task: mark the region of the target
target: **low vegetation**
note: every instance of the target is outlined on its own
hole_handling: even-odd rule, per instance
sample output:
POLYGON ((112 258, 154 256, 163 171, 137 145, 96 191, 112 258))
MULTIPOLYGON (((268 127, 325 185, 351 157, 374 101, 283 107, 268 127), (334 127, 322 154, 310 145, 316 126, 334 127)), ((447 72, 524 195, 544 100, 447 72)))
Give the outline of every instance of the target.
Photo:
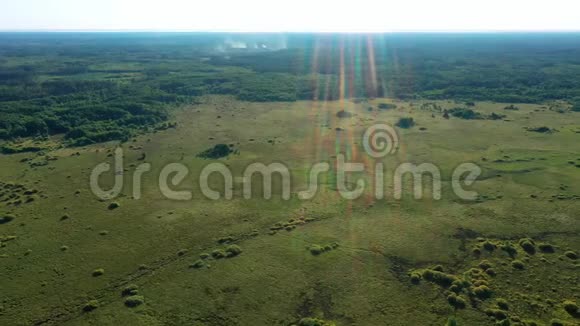
POLYGON ((217 159, 221 158, 226 157, 232 153, 233 153, 233 150, 228 145, 224 144, 218 144, 213 147, 206 150, 198 154, 198 157, 209 159, 217 159))

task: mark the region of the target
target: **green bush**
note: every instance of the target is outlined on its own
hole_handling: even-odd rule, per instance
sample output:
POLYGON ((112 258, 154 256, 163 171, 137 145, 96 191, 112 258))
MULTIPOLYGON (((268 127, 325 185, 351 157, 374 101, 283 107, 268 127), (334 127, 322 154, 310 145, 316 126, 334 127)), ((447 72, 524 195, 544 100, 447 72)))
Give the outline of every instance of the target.
POLYGON ((124 304, 128 307, 133 308, 142 305, 144 302, 145 301, 143 296, 139 295, 131 295, 125 299, 124 304))
POLYGON ((535 248, 535 244, 533 240, 528 238, 524 238, 519 240, 519 244, 522 248, 525 251, 530 254, 534 254, 536 250, 535 248))
POLYGON ((92 273, 92 276, 96 277, 101 276, 105 273, 105 270, 102 268, 97 268, 99 269, 95 269, 92 273))
POLYGON ((453 293, 449 295, 448 294, 447 299, 448 303, 457 309, 463 309, 466 307, 467 301, 462 297, 453 293))
POLYGON ((16 218, 14 215, 10 214, 5 214, 1 216, 0 217, 0 225, 8 223, 12 221, 16 218))
POLYGON ((485 271, 486 270, 492 267, 492 265, 489 261, 485 260, 484 260, 480 262, 478 266, 483 270, 485 271))
POLYGON ((389 103, 380 103, 379 105, 378 103, 378 108, 384 110, 396 109, 397 107, 397 105, 389 103))
POLYGON ((303 318, 299 321, 298 325, 301 326, 335 326, 335 324, 330 322, 325 321, 320 319, 314 318, 303 318))
POLYGON ((496 271, 492 268, 488 268, 490 269, 485 270, 486 274, 491 275, 489 276, 493 276, 492 277, 497 275, 496 271))
POLYGON ((410 274, 410 279, 413 284, 419 284, 421 280, 421 274, 415 272, 410 274))
POLYGON ((336 115, 339 118, 350 118, 354 115, 353 114, 347 111, 341 110, 337 112, 336 115))
POLYGON ((207 253, 203 253, 199 255, 200 259, 204 259, 204 260, 210 257, 211 256, 207 253))
POLYGON ((198 154, 198 157, 202 158, 211 159, 216 159, 224 157, 226 157, 233 152, 228 145, 224 144, 217 144, 217 145, 198 154))
POLYGON ((116 202, 113 202, 109 204, 108 207, 109 210, 113 210, 119 208, 120 206, 120 204, 116 202))
POLYGON ((138 293, 138 286, 134 284, 129 284, 123 288, 121 292, 122 296, 130 296, 137 295, 138 293))
POLYGON ((517 251, 515 247, 508 243, 505 243, 500 246, 501 250, 506 252, 509 256, 513 258, 514 257, 517 255, 517 251))
POLYGON ((513 260, 511 263, 511 264, 513 268, 521 270, 525 268, 525 264, 521 261, 519 260, 513 260))
POLYGON ((550 322, 550 326, 565 326, 564 322, 560 320, 556 319, 552 319, 550 322))
POLYGON ((496 245, 488 241, 484 241, 482 245, 484 249, 488 251, 492 251, 495 250, 496 246, 496 245))
POLYGON ((413 127, 415 124, 415 122, 413 118, 409 117, 403 117, 405 118, 400 118, 396 124, 395 125, 400 128, 407 129, 413 127))
POLYGON ((491 290, 488 286, 484 285, 479 285, 481 286, 474 287, 473 290, 474 295, 482 299, 488 298, 491 296, 492 292, 491 290))
POLYGON ((220 249, 215 249, 217 250, 212 251, 211 256, 216 259, 220 259, 226 257, 226 252, 224 250, 220 249))
POLYGON ((516 111, 520 109, 516 106, 512 104, 503 108, 505 109, 503 110, 509 110, 516 111))
POLYGON ((228 245, 225 250, 227 257, 234 257, 239 255, 242 253, 242 249, 237 245, 228 245))
POLYGON ((190 265, 190 268, 198 269, 203 267, 205 266, 205 262, 201 259, 200 259, 196 261, 190 265))
POLYGON ((99 302, 96 300, 89 300, 83 307, 83 311, 88 312, 92 311, 98 308, 99 306, 99 302))
POLYGON ((543 244, 539 244, 538 247, 539 248, 541 252, 546 253, 554 253, 555 251, 554 247, 550 244, 542 243, 543 244))
POLYGON ((471 120, 478 119, 482 119, 483 117, 481 114, 471 109, 465 108, 453 108, 448 111, 451 116, 462 119, 471 120))
POLYGON ((570 300, 567 300, 563 302, 563 306, 566 311, 567 312, 571 315, 576 317, 580 315, 580 313, 578 305, 574 302, 570 300))
POLYGON ((508 302, 504 299, 500 298, 499 297, 496 301, 497 306, 501 309, 504 310, 509 310, 509 306, 508 302))
POLYGON ((571 259, 576 260, 578 257, 577 253, 573 251, 567 251, 563 254, 567 257, 571 259))
POLYGON ((311 245, 309 248, 309 250, 311 254, 316 256, 319 255, 324 252, 324 249, 319 245, 311 245))

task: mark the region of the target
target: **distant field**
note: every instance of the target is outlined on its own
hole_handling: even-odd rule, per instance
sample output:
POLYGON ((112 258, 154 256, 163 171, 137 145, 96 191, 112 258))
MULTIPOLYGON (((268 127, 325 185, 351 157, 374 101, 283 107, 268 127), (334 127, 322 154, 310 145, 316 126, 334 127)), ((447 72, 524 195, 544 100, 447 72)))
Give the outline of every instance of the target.
MULTIPOLYGON (((0 325, 306 325, 386 325, 445 325, 450 316, 460 325, 555 325, 556 319, 567 325, 577 325, 578 317, 569 304, 578 302, 580 227, 580 113, 571 111, 569 102, 530 104, 514 103, 518 110, 505 110, 512 103, 474 102, 466 106, 465 101, 381 98, 361 100, 270 102, 245 102, 232 95, 202 95, 192 104, 183 104, 171 110, 166 120, 176 127, 134 134, 125 142, 112 141, 77 147, 60 147, 63 135, 53 135, 36 143, 41 151, 0 155, 0 211, 13 216, 0 225, 0 289, 0 325), (411 198, 411 184, 406 183, 402 200, 393 199, 391 186, 387 186, 385 200, 375 200, 370 192, 353 202, 339 197, 332 173, 321 179, 322 189, 311 201, 299 200, 297 192, 307 186, 309 168, 314 162, 333 161, 343 152, 354 162, 375 163, 363 152, 361 137, 365 129, 377 123, 396 124, 400 118, 413 118, 414 127, 396 129, 401 140, 398 152, 382 160, 389 172, 403 162, 434 163, 442 171, 443 189, 441 200, 411 198), (255 162, 282 162, 290 167, 294 188, 289 201, 282 200, 276 186, 272 200, 260 199, 258 185, 253 199, 242 198, 241 175, 246 165, 255 162), (125 151, 124 186, 121 197, 101 202, 89 189, 89 175, 97 163, 113 161, 112 153, 118 145, 125 151), (209 201, 200 192, 197 177, 204 166, 213 161, 226 163, 234 173, 234 199, 209 201), (164 198, 157 185, 160 171, 166 163, 183 163, 191 172, 176 189, 192 190, 192 200, 176 201, 164 198), (450 174, 461 162, 474 162, 483 169, 482 177, 469 189, 479 192, 478 201, 462 201, 451 191, 450 174), (132 173, 143 161, 151 164, 152 170, 144 174, 142 199, 132 199, 132 173), (216 160, 200 158, 198 154, 218 144, 233 144, 234 153, 216 160), (464 120, 465 112, 443 116, 456 107, 466 107, 486 118, 464 120), (229 258, 213 258, 212 254, 235 244, 243 250, 229 258), (336 115, 341 110, 351 113, 342 118, 336 115), (395 104, 381 110, 380 103, 395 104), (497 119, 487 118, 493 113, 503 116, 497 119), (547 126, 548 132, 532 131, 547 126), (108 208, 115 201, 119 208, 108 208)), ((224 189, 217 177, 210 180, 215 189, 224 189)), ((371 182, 373 177, 366 171, 356 176, 371 182)), ((132 63, 115 69, 139 70, 132 63)), ((110 174, 103 184, 113 182, 110 174)))

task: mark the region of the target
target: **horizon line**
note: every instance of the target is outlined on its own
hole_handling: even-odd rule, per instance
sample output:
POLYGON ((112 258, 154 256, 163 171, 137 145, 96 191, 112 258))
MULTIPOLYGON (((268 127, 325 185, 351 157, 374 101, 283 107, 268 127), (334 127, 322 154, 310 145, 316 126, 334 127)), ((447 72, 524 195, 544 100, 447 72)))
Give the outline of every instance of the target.
POLYGON ((281 34, 285 33, 290 34, 297 34, 301 33, 312 34, 320 33, 321 34, 373 34, 420 33, 435 33, 450 34, 455 33, 460 34, 479 33, 477 34, 488 33, 580 33, 580 29, 563 29, 559 30, 553 29, 542 30, 538 29, 521 30, 497 29, 476 29, 454 30, 412 30, 355 30, 351 31, 337 30, 274 30, 270 31, 258 30, 230 30, 226 29, 222 30, 216 29, 206 30, 172 29, 0 29, 0 33, 236 33, 281 34))

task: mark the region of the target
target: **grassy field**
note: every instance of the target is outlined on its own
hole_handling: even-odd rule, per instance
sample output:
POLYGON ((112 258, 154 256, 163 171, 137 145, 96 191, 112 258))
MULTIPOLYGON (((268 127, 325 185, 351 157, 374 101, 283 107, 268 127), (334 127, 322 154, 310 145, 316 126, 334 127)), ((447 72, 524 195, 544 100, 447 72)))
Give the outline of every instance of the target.
MULTIPOLYGON (((558 111, 545 105, 516 104, 520 110, 504 110, 506 103, 476 102, 472 109, 480 113, 507 115, 501 120, 444 118, 442 110, 458 107, 453 101, 404 101, 382 98, 360 102, 352 101, 243 102, 227 96, 203 96, 198 104, 176 108, 169 117, 178 127, 138 136, 124 143, 113 142, 74 148, 58 148, 59 137, 51 136, 46 151, 0 156, 1 209, 9 218, 0 223, 0 289, 0 325, 318 325, 397 325, 445 325, 450 316, 460 325, 560 325, 578 325, 578 313, 571 304, 579 301, 579 266, 576 254, 580 249, 580 152, 580 113, 558 111), (385 200, 375 200, 370 192, 354 202, 340 198, 331 173, 322 180, 323 186, 313 200, 299 200, 297 192, 306 188, 309 167, 315 162, 334 161, 338 153, 347 153, 351 161, 373 164, 362 148, 361 137, 366 128, 377 123, 395 124, 401 117, 412 117, 417 125, 408 129, 398 128, 401 148, 383 161, 388 172, 403 162, 432 163, 441 169, 443 184, 442 200, 413 199, 407 182, 402 200, 394 200, 388 176, 385 200), (252 162, 283 162, 292 170, 292 199, 284 201, 276 188, 272 200, 261 199, 258 181, 252 199, 243 199, 241 181, 243 169, 252 162), (199 153, 217 144, 232 144, 236 152, 217 161, 227 164, 234 173, 234 199, 212 201, 201 195, 197 175, 211 160, 198 157, 199 153), (124 188, 120 197, 110 201, 99 200, 89 189, 89 176, 96 163, 113 162, 112 152, 118 145, 124 149, 124 188), (191 172, 176 188, 191 190, 193 199, 185 201, 166 200, 157 186, 160 171, 166 163, 183 163, 191 172), (475 162, 484 172, 472 188, 481 195, 477 201, 462 201, 450 190, 450 174, 462 162, 475 162), (142 199, 132 199, 132 174, 138 164, 148 162, 153 170, 144 174, 142 199), (215 257, 234 244, 243 250, 223 259, 215 257), (394 103, 396 109, 380 110, 379 103, 394 103), (549 127, 554 132, 533 132, 528 128, 549 127), (352 113, 351 117, 337 118, 340 109, 352 113), (317 246, 330 247, 318 255, 317 246), (120 207, 108 209, 113 201, 120 207)), ((210 182, 218 189, 223 186, 217 177, 210 182)), ((358 176, 372 181, 368 172, 358 176)), ((111 174, 103 184, 111 184, 111 174)))

